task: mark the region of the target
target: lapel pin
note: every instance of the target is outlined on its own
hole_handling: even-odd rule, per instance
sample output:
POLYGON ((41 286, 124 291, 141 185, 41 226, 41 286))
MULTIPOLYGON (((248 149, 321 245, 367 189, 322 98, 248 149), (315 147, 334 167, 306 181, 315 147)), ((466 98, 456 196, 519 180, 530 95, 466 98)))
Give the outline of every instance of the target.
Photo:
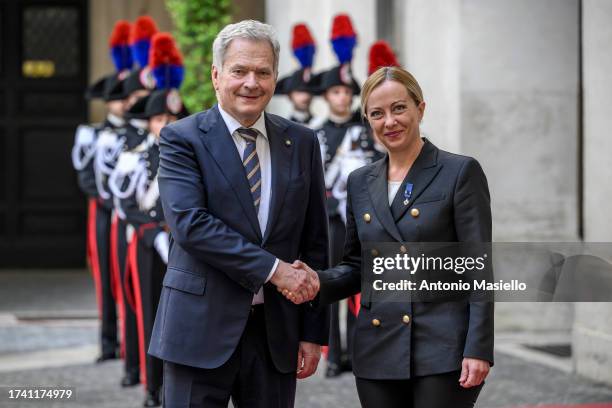
POLYGON ((407 183, 405 187, 404 195, 405 199, 403 202, 403 203, 405 206, 409 204, 413 189, 413 184, 411 183, 407 183))

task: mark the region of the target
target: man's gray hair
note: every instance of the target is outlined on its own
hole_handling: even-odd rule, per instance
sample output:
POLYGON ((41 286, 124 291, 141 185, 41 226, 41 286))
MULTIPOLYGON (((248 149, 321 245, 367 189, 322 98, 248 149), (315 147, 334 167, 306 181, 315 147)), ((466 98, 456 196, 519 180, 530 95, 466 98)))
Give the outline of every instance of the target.
POLYGON ((256 41, 267 41, 272 48, 274 56, 274 71, 277 75, 278 70, 280 47, 279 43, 277 39, 276 32, 272 26, 255 20, 244 20, 237 23, 225 26, 217 35, 213 43, 213 64, 218 70, 222 69, 226 52, 232 40, 240 38, 256 41))

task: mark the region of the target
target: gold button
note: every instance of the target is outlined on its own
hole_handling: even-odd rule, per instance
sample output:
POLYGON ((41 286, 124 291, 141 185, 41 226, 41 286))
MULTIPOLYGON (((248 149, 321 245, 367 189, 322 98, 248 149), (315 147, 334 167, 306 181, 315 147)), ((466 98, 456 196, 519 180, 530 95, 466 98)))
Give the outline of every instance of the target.
POLYGON ((420 213, 419 209, 415 208, 411 209, 411 214, 414 218, 418 217, 420 213))
POLYGON ((407 252, 407 248, 403 245, 400 246, 400 250, 402 253, 406 253, 407 252))
POLYGON ((403 323, 408 324, 410 323, 410 317, 408 315, 404 315, 402 319, 403 323))
POLYGON ((369 223, 371 221, 371 217, 369 213, 365 213, 367 214, 364 214, 363 218, 366 223, 369 223))
POLYGON ((380 326, 381 324, 380 320, 378 319, 373 319, 372 321, 372 325, 376 327, 380 326))
POLYGON ((378 257, 379 253, 377 249, 372 249, 371 251, 371 255, 374 257, 378 257))

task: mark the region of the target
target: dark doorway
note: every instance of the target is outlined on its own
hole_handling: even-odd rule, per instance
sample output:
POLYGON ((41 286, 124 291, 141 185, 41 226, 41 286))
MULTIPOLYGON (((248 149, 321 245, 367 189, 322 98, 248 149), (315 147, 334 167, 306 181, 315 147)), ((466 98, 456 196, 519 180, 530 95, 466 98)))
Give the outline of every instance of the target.
POLYGON ((75 127, 87 119, 87 106, 82 97, 87 81, 87 18, 87 0, 44 1, 40 0, 0 0, 0 267, 70 267, 83 266, 85 258, 85 201, 78 189, 70 158, 75 127))

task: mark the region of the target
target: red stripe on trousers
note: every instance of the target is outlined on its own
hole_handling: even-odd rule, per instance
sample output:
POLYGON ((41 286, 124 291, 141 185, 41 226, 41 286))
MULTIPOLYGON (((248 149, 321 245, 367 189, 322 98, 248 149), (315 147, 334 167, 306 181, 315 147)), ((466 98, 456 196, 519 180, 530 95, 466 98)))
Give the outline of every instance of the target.
POLYGON ((139 350, 140 378, 142 384, 146 391, 147 381, 146 358, 145 343, 144 320, 143 312, 142 293, 140 282, 140 277, 137 258, 138 244, 138 234, 134 233, 128 247, 128 251, 126 276, 131 275, 131 288, 133 292, 134 309, 136 316, 137 323, 138 341, 139 350))
POLYGON ((101 276, 99 260, 97 237, 97 227, 96 222, 97 206, 97 202, 95 198, 90 198, 88 204, 88 218, 87 227, 86 248, 87 258, 91 271, 94 282, 96 298, 98 308, 99 318, 102 319, 102 308, 103 306, 101 276))
POLYGON ((360 293, 357 294, 348 298, 347 299, 347 303, 349 311, 355 316, 358 316, 360 308, 360 297, 361 297, 360 293))
POLYGON ((119 264, 118 249, 118 218, 116 214, 114 214, 111 221, 110 244, 111 268, 111 288, 117 305, 118 317, 120 324, 121 335, 120 348, 120 355, 123 360, 126 354, 125 347, 125 338, 126 333, 125 328, 125 305, 121 286, 121 280, 119 264))

